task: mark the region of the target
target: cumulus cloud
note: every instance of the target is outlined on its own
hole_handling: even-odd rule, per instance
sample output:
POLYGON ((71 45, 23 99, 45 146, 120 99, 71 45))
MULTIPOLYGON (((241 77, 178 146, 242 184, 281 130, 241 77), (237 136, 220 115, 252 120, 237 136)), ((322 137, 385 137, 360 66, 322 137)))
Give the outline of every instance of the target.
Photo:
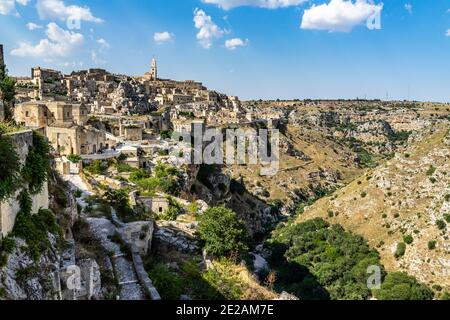
POLYGON ((26 6, 29 2, 29 0, 0 0, 0 14, 5 15, 13 14, 14 15, 18 15, 18 13, 15 6, 16 2, 21 5, 26 6))
POLYGON ((153 37, 155 42, 158 43, 162 43, 170 41, 172 41, 174 36, 172 33, 166 31, 164 32, 158 32, 154 33, 154 37, 153 37))
POLYGON ((196 37, 202 47, 208 49, 211 47, 214 40, 222 37, 226 32, 216 25, 212 20, 211 16, 208 16, 203 10, 199 9, 195 9, 194 14, 194 19, 195 27, 199 30, 196 37))
POLYGON ((43 26, 41 25, 39 25, 35 23, 30 22, 26 24, 26 26, 28 29, 28 30, 32 31, 34 30, 43 28, 43 26))
POLYGON ((248 39, 243 40, 239 38, 234 38, 225 41, 225 47, 230 50, 234 50, 238 47, 246 46, 248 43, 248 39))
POLYGON ((404 7, 407 12, 408 10, 408 13, 412 14, 413 12, 413 10, 412 12, 413 8, 412 4, 407 3, 404 7))
POLYGON ((366 0, 329 0, 331 2, 320 5, 314 5, 309 9, 305 10, 302 20, 301 27, 303 29, 308 29, 327 30, 331 32, 349 32, 356 26, 364 23, 371 17, 382 10, 384 4, 375 4, 366 0))
POLYGON ((246 6, 250 6, 271 9, 282 8, 292 6, 297 6, 309 0, 203 0, 204 3, 213 4, 217 5, 221 8, 225 10, 229 10, 236 7, 246 6))
POLYGON ((83 44, 84 38, 82 34, 69 31, 61 28, 55 23, 48 23, 46 32, 47 38, 45 39, 41 39, 38 44, 34 45, 27 42, 19 42, 19 46, 11 51, 11 55, 22 57, 47 58, 60 58, 69 56, 71 53, 83 44))
POLYGON ((61 0, 37 0, 37 8, 40 19, 57 19, 62 21, 71 20, 85 21, 99 23, 103 22, 103 20, 94 16, 91 11, 89 7, 85 6, 83 7, 75 5, 67 5, 61 0))
POLYGON ((449 28, 446 32, 446 36, 449 37, 450 37, 450 30, 449 28))

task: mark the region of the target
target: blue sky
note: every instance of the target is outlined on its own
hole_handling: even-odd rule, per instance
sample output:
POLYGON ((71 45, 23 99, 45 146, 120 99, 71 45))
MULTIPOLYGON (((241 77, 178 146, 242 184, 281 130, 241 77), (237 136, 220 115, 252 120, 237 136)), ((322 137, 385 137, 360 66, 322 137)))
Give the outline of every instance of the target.
POLYGON ((450 27, 450 1, 444 0, 373 0, 125 0, 0 0, 0 43, 4 43, 6 59, 10 73, 14 75, 29 75, 31 66, 52 67, 66 72, 93 67, 101 67, 116 73, 140 75, 148 70, 153 55, 157 57, 160 77, 182 80, 187 79, 202 81, 210 88, 245 99, 334 98, 371 98, 408 99, 450 102, 450 37, 446 34, 450 27), (378 9, 381 17, 381 29, 367 29, 366 20, 375 15, 378 9))

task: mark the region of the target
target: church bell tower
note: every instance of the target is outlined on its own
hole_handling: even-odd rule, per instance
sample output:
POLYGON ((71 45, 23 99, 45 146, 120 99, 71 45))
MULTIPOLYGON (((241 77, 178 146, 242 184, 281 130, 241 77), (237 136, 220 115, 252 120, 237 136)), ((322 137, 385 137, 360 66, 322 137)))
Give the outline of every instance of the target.
POLYGON ((150 75, 151 73, 151 79, 152 81, 156 81, 158 79, 157 70, 157 62, 155 58, 156 57, 153 57, 151 65, 151 70, 150 75))

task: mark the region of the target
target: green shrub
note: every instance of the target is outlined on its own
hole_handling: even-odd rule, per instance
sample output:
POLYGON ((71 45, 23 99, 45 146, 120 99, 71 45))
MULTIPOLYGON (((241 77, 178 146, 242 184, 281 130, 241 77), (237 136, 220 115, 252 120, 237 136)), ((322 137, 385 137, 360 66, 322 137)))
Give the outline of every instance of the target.
POLYGON ((39 269, 36 265, 32 265, 28 267, 27 267, 17 270, 15 276, 17 281, 21 283, 24 283, 29 280, 33 278, 38 274, 39 270, 39 269))
POLYGON ((437 220, 436 222, 436 226, 437 226, 439 230, 443 230, 446 229, 446 222, 442 220, 437 220))
POLYGON ((182 214, 184 210, 183 206, 179 203, 173 198, 172 197, 168 197, 168 201, 169 205, 168 208, 165 213, 159 217, 163 220, 166 220, 173 221, 177 219, 178 215, 182 214))
POLYGON ((165 131, 161 131, 160 135, 162 139, 170 139, 172 137, 173 133, 173 131, 167 130, 163 130, 165 131))
POLYGON ((23 191, 19 196, 20 210, 17 216, 13 231, 13 235, 22 239, 26 242, 28 252, 32 258, 36 261, 40 258, 41 254, 50 248, 50 242, 48 237, 48 233, 59 235, 60 231, 54 214, 49 210, 45 210, 41 209, 37 214, 31 215, 31 199, 27 191, 23 191))
POLYGON ((19 158, 12 143, 11 138, 8 136, 0 135, 0 202, 8 198, 16 191, 19 186, 20 182, 20 163, 19 158))
POLYGON ((204 243, 205 250, 210 254, 217 257, 226 257, 233 253, 242 254, 248 250, 247 243, 247 232, 244 223, 240 220, 238 218, 235 212, 222 206, 218 207, 213 207, 206 210, 199 220, 198 233, 200 238, 204 243))
POLYGON ((402 242, 403 243, 398 243, 397 246, 396 250, 394 255, 397 259, 403 256, 404 256, 404 255, 406 251, 406 244, 402 242))
POLYGON ((433 173, 435 173, 437 169, 433 166, 430 166, 426 173, 427 176, 431 176, 435 174, 433 173))
POLYGON ((450 214, 445 214, 444 217, 445 221, 448 223, 450 223, 450 214))
POLYGON ((119 162, 116 167, 119 173, 128 172, 132 172, 136 170, 136 168, 134 168, 128 164, 127 163, 119 162))
POLYGON ((5 237, 7 238, 0 239, 0 268, 4 267, 7 263, 8 258, 8 254, 12 253, 15 247, 15 240, 9 237, 5 237))
POLYGON ((130 181, 135 182, 133 183, 138 183, 142 180, 150 177, 150 176, 147 170, 143 169, 133 171, 130 175, 130 181))
POLYGON ((104 175, 106 171, 107 167, 101 160, 93 160, 92 163, 85 167, 85 171, 86 169, 89 173, 99 175, 104 175))
POLYGON ((392 273, 388 273, 383 282, 380 290, 374 290, 374 294, 377 299, 382 300, 429 300, 433 299, 434 295, 433 291, 425 285, 420 283, 413 277, 401 272, 396 272, 392 273))
POLYGON ((72 154, 68 156, 67 155, 67 159, 71 162, 73 163, 77 163, 81 161, 82 161, 82 160, 81 156, 73 154, 72 154))
POLYGON ((428 249, 430 250, 434 250, 436 247, 437 242, 435 241, 429 241, 428 244, 428 249))
POLYGON ((22 170, 22 176, 27 183, 28 183, 28 187, 31 194, 36 194, 42 191, 43 185, 47 180, 50 172, 49 157, 49 147, 47 142, 41 134, 34 131, 33 134, 33 147, 30 148, 27 156, 25 164, 22 170))
POLYGON ((411 244, 413 243, 413 239, 412 235, 405 235, 404 238, 404 242, 407 244, 411 244))
POLYGON ((153 267, 149 272, 149 276, 158 292, 159 292, 162 298, 166 300, 178 300, 183 292, 183 283, 181 278, 176 274, 170 271, 168 267, 165 264, 161 263, 153 267))
POLYGON ((0 240, 0 253, 2 252, 10 254, 11 253, 12 253, 15 247, 15 243, 16 244, 14 239, 9 237, 6 237, 0 240))

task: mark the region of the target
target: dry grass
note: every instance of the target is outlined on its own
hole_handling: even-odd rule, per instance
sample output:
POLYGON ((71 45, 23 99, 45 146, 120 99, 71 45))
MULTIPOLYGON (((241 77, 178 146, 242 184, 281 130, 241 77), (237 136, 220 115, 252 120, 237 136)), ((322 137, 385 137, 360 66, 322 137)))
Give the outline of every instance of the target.
POLYGON ((372 247, 377 247, 382 257, 382 262, 388 270, 403 270, 430 284, 436 283, 444 287, 450 288, 450 244, 447 233, 438 231, 435 222, 446 212, 445 195, 450 193, 450 167, 449 163, 450 147, 443 143, 448 131, 448 127, 438 126, 433 134, 429 135, 400 155, 377 168, 369 171, 332 196, 319 200, 297 219, 301 222, 316 217, 321 217, 333 223, 337 223, 367 239, 372 247), (402 241, 405 234, 414 236, 414 242, 407 247, 406 255, 398 261, 393 254, 397 244, 402 241), (435 175, 437 181, 431 182, 426 172, 431 165, 437 168, 435 175), (437 240, 438 246, 436 250, 428 250, 428 241, 437 240), (329 212, 333 212, 335 216, 329 218, 329 212))

